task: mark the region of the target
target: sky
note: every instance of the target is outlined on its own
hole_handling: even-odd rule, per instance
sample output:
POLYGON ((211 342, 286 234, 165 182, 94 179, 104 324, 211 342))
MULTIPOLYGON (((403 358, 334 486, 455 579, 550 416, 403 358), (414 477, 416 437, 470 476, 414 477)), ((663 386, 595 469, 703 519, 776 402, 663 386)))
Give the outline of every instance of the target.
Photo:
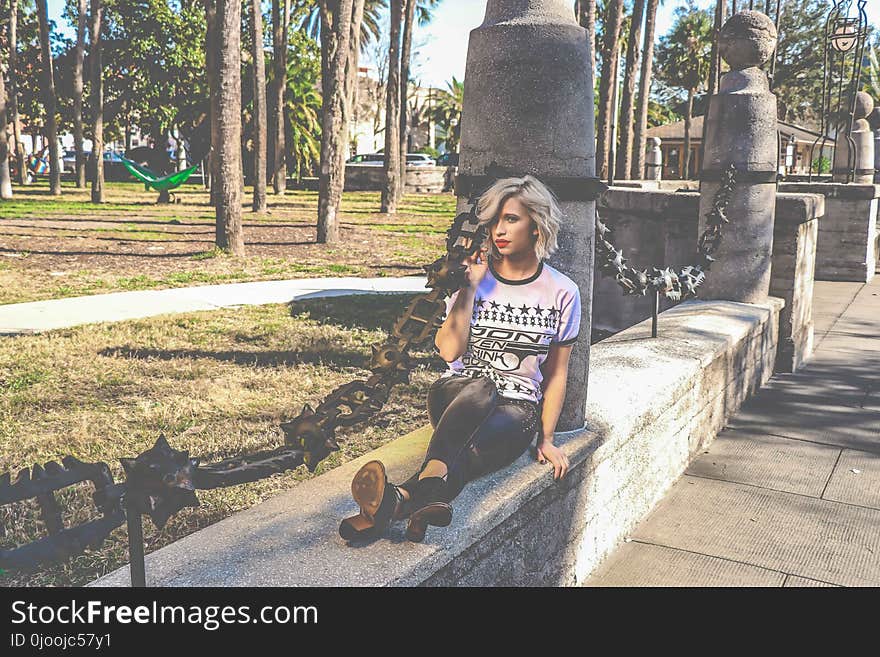
MULTIPOLYGON (((421 84, 444 88, 454 75, 460 81, 464 76, 469 31, 481 25, 484 17, 486 2, 481 0, 442 0, 435 11, 433 22, 425 27, 416 26, 414 33, 414 58, 413 75, 421 84)), ((675 8, 686 3, 666 0, 658 10, 656 35, 658 39, 671 28, 675 8)), ((60 16, 65 0, 48 0, 50 15, 67 34, 73 37, 73 31, 60 16)), ((880 0, 867 0, 866 11, 869 23, 880 27, 880 0)), ((695 4, 702 9, 714 5, 716 0, 696 0, 695 4)), ((368 56, 363 63, 369 63, 368 56)))

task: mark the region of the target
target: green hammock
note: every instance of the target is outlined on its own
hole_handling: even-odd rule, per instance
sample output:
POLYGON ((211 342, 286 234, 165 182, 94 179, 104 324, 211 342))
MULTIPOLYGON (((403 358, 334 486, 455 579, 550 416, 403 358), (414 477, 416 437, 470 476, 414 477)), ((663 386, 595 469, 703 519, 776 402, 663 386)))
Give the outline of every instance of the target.
POLYGON ((134 177, 143 182, 148 189, 150 188, 161 192, 175 189, 184 183, 199 168, 199 164, 178 172, 161 177, 156 174, 147 168, 121 156, 121 161, 126 168, 134 177))

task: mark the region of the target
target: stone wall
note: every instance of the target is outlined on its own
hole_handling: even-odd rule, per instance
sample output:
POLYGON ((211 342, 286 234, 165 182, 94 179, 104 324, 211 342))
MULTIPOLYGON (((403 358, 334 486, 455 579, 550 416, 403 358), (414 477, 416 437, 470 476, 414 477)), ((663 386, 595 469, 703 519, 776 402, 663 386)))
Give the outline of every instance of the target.
MULTIPOLYGON (((727 302, 688 302, 660 315, 659 338, 650 340, 647 321, 592 347, 587 428, 557 435, 557 442, 570 459, 571 471, 561 482, 554 482, 548 468, 527 454, 507 468, 470 483, 455 501, 452 526, 429 529, 425 543, 413 544, 403 539, 404 523, 395 523, 385 539, 352 547, 337 536, 338 521, 357 511, 350 497, 350 478, 364 462, 376 458, 385 462, 391 481, 400 481, 418 467, 431 433, 429 425, 297 486, 287 492, 190 535, 145 557, 148 586, 571 585, 581 583, 603 559, 650 511, 696 455, 708 445, 745 398, 771 376, 776 355, 780 301, 772 299, 765 305, 750 305, 727 302)), ((129 582, 127 566, 96 581, 93 586, 126 586, 129 582)))
MULTIPOLYGON (((406 193, 440 193, 448 187, 446 179, 448 172, 447 167, 425 166, 414 167, 409 166, 406 173, 406 193)), ((383 166, 347 164, 345 175, 345 191, 379 191, 384 183, 383 166)))
POLYGON ((825 197, 825 218, 819 225, 817 249, 816 280, 867 282, 874 277, 878 256, 878 238, 877 217, 880 186, 869 184, 814 183, 786 183, 779 184, 779 191, 797 193, 820 194, 825 197))
POLYGON ((795 194, 778 194, 773 243, 772 271, 770 295, 784 299, 786 305, 780 316, 780 336, 776 368, 780 372, 794 372, 811 356, 813 347, 814 327, 812 316, 813 296, 818 232, 824 212, 824 197, 817 195, 795 194))
MULTIPOLYGON (((824 212, 824 197, 813 194, 778 194, 776 212, 781 218, 775 225, 771 278, 771 294, 786 300, 781 327, 780 371, 793 371, 808 357, 812 349, 812 292, 817 230, 824 212)), ((603 221, 613 228, 613 241, 637 269, 667 265, 677 269, 694 262, 698 233, 697 220, 699 193, 686 191, 676 192, 613 188, 604 195, 600 215, 603 221)), ((593 325, 601 332, 614 334, 651 316, 653 300, 648 297, 625 296, 613 279, 597 273, 594 285, 593 325)), ((672 307, 674 303, 661 299, 661 309, 672 307)))

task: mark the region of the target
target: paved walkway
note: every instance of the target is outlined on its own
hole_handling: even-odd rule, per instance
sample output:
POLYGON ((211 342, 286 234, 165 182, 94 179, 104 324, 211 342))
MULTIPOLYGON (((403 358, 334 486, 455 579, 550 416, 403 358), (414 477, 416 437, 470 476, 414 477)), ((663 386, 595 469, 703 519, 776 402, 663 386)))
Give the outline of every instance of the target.
POLYGON ((247 305, 282 303, 309 298, 370 293, 411 293, 426 292, 426 276, 365 278, 346 277, 336 278, 316 278, 215 285, 185 288, 115 293, 17 304, 0 305, 0 335, 33 333, 90 323, 123 321, 171 313, 189 312, 247 305))
POLYGON ((587 582, 587 586, 880 586, 880 279, 877 275, 871 284, 816 282, 814 305, 817 345, 814 357, 796 374, 776 375, 730 422, 705 453, 697 457, 656 508, 587 582))

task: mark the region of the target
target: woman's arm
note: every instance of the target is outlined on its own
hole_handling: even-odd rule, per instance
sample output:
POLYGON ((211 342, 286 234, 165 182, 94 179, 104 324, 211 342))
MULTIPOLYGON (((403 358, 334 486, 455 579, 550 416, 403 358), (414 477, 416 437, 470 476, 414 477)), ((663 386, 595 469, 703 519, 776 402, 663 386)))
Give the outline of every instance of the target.
POLYGON ((435 344, 438 349, 443 360, 447 362, 452 362, 458 359, 466 350, 470 331, 470 320, 472 315, 476 288, 475 287, 461 287, 455 302, 450 310, 446 319, 438 330, 435 337, 435 344))
POLYGON ((554 467, 554 479, 560 479, 565 475, 568 469, 568 460, 564 453, 553 444, 554 432, 561 412, 565 397, 569 362, 573 344, 565 345, 551 344, 548 356, 541 367, 542 374, 543 406, 540 435, 538 441, 538 460, 542 463, 549 460, 554 467))
POLYGON ((441 357, 447 362, 453 362, 462 356, 466 350, 470 333, 470 324, 477 287, 485 275, 488 268, 487 255, 487 246, 478 252, 464 259, 465 271, 464 282, 446 319, 435 335, 435 345, 438 349, 441 357))

